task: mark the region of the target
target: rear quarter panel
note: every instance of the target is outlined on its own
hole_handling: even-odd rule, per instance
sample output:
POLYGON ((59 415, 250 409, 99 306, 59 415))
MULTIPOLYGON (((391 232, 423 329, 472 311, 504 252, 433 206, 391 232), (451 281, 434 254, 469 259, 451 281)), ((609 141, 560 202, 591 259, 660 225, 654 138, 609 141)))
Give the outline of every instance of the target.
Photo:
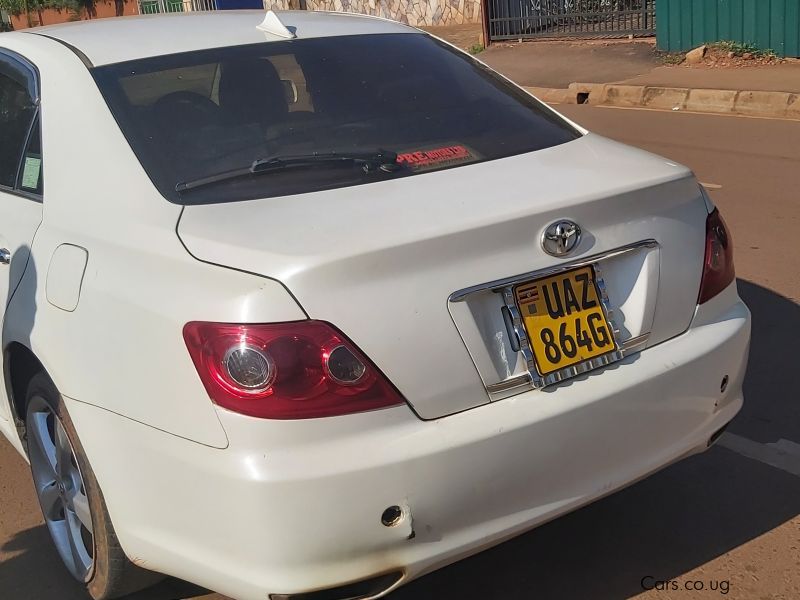
POLYGON ((282 286, 273 280, 199 263, 185 251, 174 230, 182 208, 168 202, 156 192, 115 123, 86 66, 70 50, 53 40, 28 34, 9 34, 2 42, 36 63, 41 73, 43 150, 46 183, 43 222, 33 242, 30 262, 8 312, 3 333, 4 346, 16 340, 32 349, 64 395, 171 433, 214 447, 225 447, 228 441, 191 361, 182 336, 183 324, 192 320, 255 322, 304 319, 305 315, 282 286), (66 242, 85 249, 88 257, 77 306, 71 313, 48 302, 46 287, 54 249, 66 242))

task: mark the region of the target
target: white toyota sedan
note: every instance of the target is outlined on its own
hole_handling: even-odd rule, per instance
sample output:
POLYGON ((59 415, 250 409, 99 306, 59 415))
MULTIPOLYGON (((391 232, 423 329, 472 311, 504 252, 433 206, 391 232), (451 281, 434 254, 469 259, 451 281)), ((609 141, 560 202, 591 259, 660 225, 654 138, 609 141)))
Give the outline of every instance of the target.
POLYGON ((374 598, 424 574, 571 511, 711 445, 740 408, 750 329, 749 312, 736 293, 731 238, 719 213, 688 168, 584 131, 478 61, 419 30, 374 17, 310 12, 235 12, 128 18, 53 26, 0 35, 0 279, 4 386, 0 402, 0 429, 28 462, 47 527, 68 571, 98 600, 114 598, 170 574, 242 600, 374 598))

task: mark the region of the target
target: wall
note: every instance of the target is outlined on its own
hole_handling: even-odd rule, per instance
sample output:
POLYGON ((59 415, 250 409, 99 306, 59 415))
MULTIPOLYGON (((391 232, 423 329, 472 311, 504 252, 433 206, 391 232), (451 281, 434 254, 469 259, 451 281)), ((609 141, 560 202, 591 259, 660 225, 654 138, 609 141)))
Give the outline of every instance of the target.
MULTIPOLYGON (((481 22, 481 0, 306 0, 307 10, 319 10, 364 13, 391 19, 415 26, 450 25, 481 22)), ((139 12, 136 0, 97 0, 95 5, 96 13, 90 18, 100 18, 124 15, 133 15, 139 12)), ((53 24, 77 20, 77 16, 66 10, 47 9, 40 12, 32 11, 30 15, 32 26, 53 24)), ((275 9, 299 9, 299 0, 264 0, 265 6, 275 9)), ((26 14, 11 16, 11 21, 15 30, 27 28, 28 22, 26 14)), ((80 18, 84 20, 89 18, 84 12, 80 18)))
MULTIPOLYGON (((49 8, 42 11, 30 11, 31 26, 56 24, 76 20, 86 20, 90 18, 103 18, 123 15, 133 15, 138 14, 138 3, 134 0, 121 0, 117 3, 113 0, 96 0, 94 14, 89 17, 84 10, 79 18, 68 10, 58 10, 49 8)), ((29 26, 27 17, 24 13, 20 15, 11 15, 11 22, 15 30, 25 29, 29 26)))
POLYGON ((763 49, 771 49, 781 56, 800 56, 800 0, 658 0, 656 4, 657 42, 659 49, 671 51, 685 51, 709 42, 728 40, 752 44, 763 49))
MULTIPOLYGON (((374 15, 402 22, 414 26, 449 25, 468 23, 477 23, 481 21, 480 0, 307 0, 307 9, 312 10, 343 11, 374 15)), ((297 5, 297 0, 265 0, 265 5, 275 9, 287 9, 297 5)))

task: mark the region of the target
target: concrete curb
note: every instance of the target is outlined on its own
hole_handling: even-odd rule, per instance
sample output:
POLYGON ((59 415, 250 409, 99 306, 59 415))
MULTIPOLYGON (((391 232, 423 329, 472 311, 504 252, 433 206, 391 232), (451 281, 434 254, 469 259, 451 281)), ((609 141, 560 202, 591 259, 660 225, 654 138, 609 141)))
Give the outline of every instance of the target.
POLYGON ((525 88, 539 99, 552 104, 582 104, 642 108, 722 114, 732 114, 800 120, 800 94, 781 92, 695 89, 653 86, 636 86, 620 84, 607 84, 573 83, 566 89, 530 87, 525 88))

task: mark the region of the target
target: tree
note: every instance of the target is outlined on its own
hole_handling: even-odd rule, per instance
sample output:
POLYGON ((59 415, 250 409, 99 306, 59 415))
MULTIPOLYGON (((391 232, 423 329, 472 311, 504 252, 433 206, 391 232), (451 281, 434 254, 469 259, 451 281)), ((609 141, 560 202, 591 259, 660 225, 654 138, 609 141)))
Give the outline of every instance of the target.
POLYGON ((39 18, 39 24, 43 24, 43 10, 51 6, 52 0, 0 0, 0 8, 4 9, 10 14, 17 16, 25 13, 27 17, 28 26, 34 25, 31 19, 31 12, 35 10, 39 18))
POLYGON ((27 17, 28 26, 33 26, 34 24, 31 19, 31 12, 36 11, 38 18, 38 25, 44 25, 44 16, 43 11, 48 8, 52 8, 58 10, 67 10, 79 17, 84 10, 90 19, 96 15, 95 0, 0 0, 0 8, 5 10, 10 14, 18 16, 24 13, 27 17))
POLYGON ((53 0, 0 0, 0 8, 4 9, 10 14, 17 16, 26 13, 28 25, 32 27, 31 12, 34 11, 38 14, 39 24, 44 24, 43 19, 43 12, 45 8, 51 7, 53 0))
POLYGON ((85 13, 89 19, 96 17, 96 13, 95 0, 60 0, 64 7, 65 8, 77 16, 80 16, 85 10, 85 13))

